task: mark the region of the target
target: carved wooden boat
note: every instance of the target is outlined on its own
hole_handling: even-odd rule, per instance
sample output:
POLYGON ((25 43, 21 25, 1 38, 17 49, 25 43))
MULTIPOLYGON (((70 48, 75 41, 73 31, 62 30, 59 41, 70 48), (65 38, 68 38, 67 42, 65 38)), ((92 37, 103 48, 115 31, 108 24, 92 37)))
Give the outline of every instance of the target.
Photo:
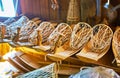
MULTIPOLYGON (((65 23, 60 23, 50 35, 47 39, 47 43, 44 45, 40 44, 39 46, 33 48, 38 48, 44 51, 46 51, 50 53, 54 53, 54 52, 56 48, 57 47, 62 45, 70 39, 70 35, 72 31, 71 27, 67 24, 65 23), (66 32, 67 32, 67 33, 66 34, 66 32)), ((41 39, 41 43, 42 41, 43 39, 41 39)), ((44 39, 44 35, 43 37, 44 39)), ((41 37, 42 38, 42 35, 41 37)))
POLYGON ((47 20, 45 23, 45 21, 41 23, 37 28, 37 29, 34 30, 29 37, 29 42, 35 45, 40 45, 37 43, 41 42, 41 44, 47 41, 47 40, 49 36, 55 28, 55 26, 58 24, 56 23, 47 22, 47 20), (40 36, 42 37, 42 41, 39 41, 41 40, 37 38, 40 36), (41 35, 38 34, 38 31, 42 31, 40 33, 41 35))
POLYGON ((113 33, 110 27, 104 24, 97 24, 99 25, 95 25, 93 28, 92 35, 91 39, 83 49, 77 54, 75 55, 81 60, 87 62, 97 61, 105 55, 108 51, 110 47, 111 41, 113 34, 113 33))
POLYGON ((55 61, 58 61, 63 60, 73 55, 83 48, 83 47, 89 40, 91 36, 91 31, 92 29, 90 25, 86 23, 82 22, 80 22, 74 26, 71 36, 70 41, 69 41, 62 46, 61 46, 57 48, 56 49, 55 53, 53 54, 48 54, 47 57, 55 61))
MULTIPOLYGON (((29 72, 30 70, 21 65, 15 57, 16 56, 10 56, 12 57, 8 57, 7 61, 19 70, 23 72, 29 72)), ((12 53, 12 55, 13 55, 13 54, 12 53)))
POLYGON ((26 72, 34 70, 40 68, 41 66, 43 66, 38 63, 39 61, 39 59, 35 57, 34 57, 31 55, 20 52, 13 51, 15 52, 12 52, 8 54, 7 55, 7 61, 9 62, 15 67, 23 72, 26 72))

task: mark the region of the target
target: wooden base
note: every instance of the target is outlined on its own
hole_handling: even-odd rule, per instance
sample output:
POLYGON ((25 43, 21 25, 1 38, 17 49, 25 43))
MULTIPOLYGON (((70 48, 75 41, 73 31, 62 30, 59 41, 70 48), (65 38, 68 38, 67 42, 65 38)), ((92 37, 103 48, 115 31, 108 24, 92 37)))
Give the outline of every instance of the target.
POLYGON ((95 52, 92 52, 92 50, 91 52, 92 48, 88 48, 88 45, 90 45, 89 41, 88 44, 77 54, 76 55, 79 59, 85 61, 86 62, 97 61, 101 58, 107 53, 110 48, 110 45, 109 45, 103 49, 101 53, 97 52, 99 53, 95 52))
POLYGON ((50 48, 50 46, 33 46, 34 49, 39 49, 45 51, 49 50, 50 48))

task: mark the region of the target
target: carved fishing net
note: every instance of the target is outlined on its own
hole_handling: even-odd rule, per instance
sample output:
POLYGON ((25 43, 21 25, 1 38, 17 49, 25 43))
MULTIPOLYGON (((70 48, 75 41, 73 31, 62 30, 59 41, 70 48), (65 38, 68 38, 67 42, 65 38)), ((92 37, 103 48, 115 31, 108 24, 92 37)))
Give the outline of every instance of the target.
POLYGON ((19 40, 21 40, 28 39, 30 34, 35 30, 33 29, 35 29, 39 26, 33 21, 28 21, 26 25, 25 23, 24 27, 23 25, 20 31, 19 37, 20 35, 19 40))
POLYGON ((19 76, 16 78, 58 78, 56 71, 56 65, 57 64, 53 63, 49 65, 36 70, 35 70, 31 72, 29 72, 25 74, 19 76))

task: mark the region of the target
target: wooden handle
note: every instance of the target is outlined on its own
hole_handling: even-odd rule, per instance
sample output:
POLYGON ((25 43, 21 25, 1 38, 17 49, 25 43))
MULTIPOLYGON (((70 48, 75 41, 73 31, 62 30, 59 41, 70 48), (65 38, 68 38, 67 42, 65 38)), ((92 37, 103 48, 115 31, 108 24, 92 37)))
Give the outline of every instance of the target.
POLYGON ((6 32, 6 29, 4 25, 2 25, 1 28, 1 37, 3 40, 6 32))
POLYGON ((17 30, 17 34, 20 34, 20 29, 22 29, 18 27, 17 30))
POLYGON ((41 35, 42 31, 41 30, 37 30, 37 32, 38 38, 37 36, 38 41, 38 45, 41 46, 42 44, 42 33, 41 35))

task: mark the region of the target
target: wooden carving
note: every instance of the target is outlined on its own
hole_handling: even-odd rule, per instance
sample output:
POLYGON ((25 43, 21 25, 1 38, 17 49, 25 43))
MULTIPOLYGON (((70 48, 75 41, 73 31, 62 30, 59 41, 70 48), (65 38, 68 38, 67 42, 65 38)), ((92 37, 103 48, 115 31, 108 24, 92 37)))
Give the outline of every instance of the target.
POLYGON ((65 43, 61 46, 60 47, 56 47, 55 53, 54 54, 50 54, 46 55, 49 56, 47 57, 55 61, 58 61, 63 60, 75 54, 83 48, 89 40, 91 36, 91 33, 92 29, 90 25, 86 23, 82 22, 79 22, 79 23, 75 25, 72 32, 70 36, 70 40, 65 43))
POLYGON ((90 60, 97 61, 105 55, 108 51, 110 47, 111 40, 113 35, 113 33, 110 27, 104 24, 98 24, 94 26, 93 29, 91 39, 87 44, 77 55, 81 60, 90 62, 90 60))
POLYGON ((42 22, 38 27, 38 28, 33 31, 30 35, 29 38, 29 42, 35 45, 39 44, 37 43, 40 42, 38 39, 38 36, 41 36, 42 37, 41 41, 42 40, 41 43, 42 43, 46 42, 49 36, 55 28, 55 26, 58 24, 47 22, 42 22), (38 35, 38 31, 39 31, 41 32, 42 33, 38 35))

